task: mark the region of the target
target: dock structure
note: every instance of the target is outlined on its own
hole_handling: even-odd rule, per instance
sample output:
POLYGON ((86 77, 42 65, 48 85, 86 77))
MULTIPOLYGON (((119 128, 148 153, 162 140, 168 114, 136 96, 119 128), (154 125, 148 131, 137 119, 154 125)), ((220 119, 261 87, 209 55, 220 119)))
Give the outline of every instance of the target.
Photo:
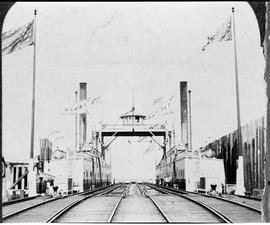
POLYGON ((28 194, 28 163, 12 162, 5 162, 5 165, 3 169, 2 180, 2 186, 3 190, 2 193, 2 198, 4 202, 7 201, 14 199, 20 199, 25 198, 28 194))

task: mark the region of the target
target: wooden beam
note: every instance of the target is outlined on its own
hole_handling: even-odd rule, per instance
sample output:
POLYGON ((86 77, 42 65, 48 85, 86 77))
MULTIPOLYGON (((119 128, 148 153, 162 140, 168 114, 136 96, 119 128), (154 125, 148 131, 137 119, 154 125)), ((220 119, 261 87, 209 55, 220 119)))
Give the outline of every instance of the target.
POLYGON ((29 170, 25 171, 23 175, 19 178, 11 185, 9 189, 11 189, 17 185, 19 181, 20 182, 28 173, 28 171, 29 170))

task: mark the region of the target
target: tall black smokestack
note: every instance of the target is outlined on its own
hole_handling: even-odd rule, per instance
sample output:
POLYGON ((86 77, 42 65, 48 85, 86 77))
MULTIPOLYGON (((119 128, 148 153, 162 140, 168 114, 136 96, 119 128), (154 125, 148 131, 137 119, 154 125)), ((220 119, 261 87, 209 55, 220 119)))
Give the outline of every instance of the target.
POLYGON ((187 87, 187 83, 186 81, 182 81, 181 83, 180 81, 180 104, 181 112, 180 110, 181 118, 181 141, 187 148, 189 147, 188 144, 188 102, 187 87))
MULTIPOLYGON (((86 142, 86 137, 87 127, 86 129, 87 122, 86 113, 81 113, 79 117, 79 149, 83 149, 82 148, 86 142)), ((87 83, 80 83, 80 87, 79 96, 80 101, 86 100, 87 96, 87 83)))

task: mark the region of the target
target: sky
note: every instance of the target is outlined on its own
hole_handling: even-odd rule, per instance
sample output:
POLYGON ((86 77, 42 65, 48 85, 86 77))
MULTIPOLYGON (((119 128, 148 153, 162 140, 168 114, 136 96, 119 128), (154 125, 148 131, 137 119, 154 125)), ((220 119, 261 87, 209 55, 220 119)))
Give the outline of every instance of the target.
MULTIPOLYGON (((264 115, 266 109, 265 82, 263 78, 264 70, 264 59, 260 45, 259 30, 255 16, 247 2, 211 2, 207 3, 191 2, 166 2, 86 3, 28 3, 18 2, 10 9, 4 23, 3 32, 17 28, 33 19, 33 11, 37 8, 36 92, 35 147, 35 155, 39 150, 39 139, 46 137, 55 130, 59 130, 58 134, 54 134, 49 137, 54 143, 53 147, 70 148, 74 147, 74 115, 64 114, 64 109, 75 102, 75 92, 79 87, 79 82, 87 82, 87 95, 92 98, 102 95, 101 101, 90 107, 88 117, 88 132, 101 121, 108 124, 119 122, 119 116, 132 108, 132 89, 134 94, 134 101, 137 112, 147 115, 153 110, 153 100, 163 96, 164 100, 174 95, 173 112, 170 117, 176 131, 176 142, 180 143, 179 81, 187 81, 192 94, 192 140, 194 148, 198 148, 212 140, 237 129, 233 41, 222 42, 210 45, 204 52, 201 47, 206 43, 208 36, 216 32, 231 14, 231 7, 235 7, 236 35, 239 78, 241 121, 243 125, 264 115), (60 136, 65 137, 55 141, 60 136)), ((21 50, 3 56, 2 98, 3 102, 3 154, 7 161, 27 161, 30 153, 31 102, 32 94, 33 47, 29 46, 21 50)), ((113 167, 113 176, 119 178, 152 178, 154 174, 154 160, 161 156, 156 145, 154 151, 144 156, 143 153, 150 143, 138 143, 135 138, 119 138, 111 146, 111 159, 113 167)))

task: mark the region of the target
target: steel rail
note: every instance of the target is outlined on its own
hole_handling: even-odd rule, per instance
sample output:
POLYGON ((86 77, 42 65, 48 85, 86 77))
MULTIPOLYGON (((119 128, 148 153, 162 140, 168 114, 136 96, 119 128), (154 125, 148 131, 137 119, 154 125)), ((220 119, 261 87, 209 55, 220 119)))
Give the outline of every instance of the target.
POLYGON ((251 206, 238 202, 234 201, 224 198, 218 196, 214 196, 200 193, 193 192, 181 190, 178 190, 173 188, 167 187, 162 187, 165 189, 173 191, 173 192, 189 194, 194 194, 204 196, 209 198, 213 198, 228 202, 230 202, 230 203, 244 207, 254 211, 258 213, 262 213, 262 211, 251 206))
MULTIPOLYGON (((20 209, 14 212, 8 214, 4 216, 3 217, 2 219, 4 223, 4 220, 13 216, 15 216, 26 211, 39 206, 50 202, 55 201, 61 198, 51 198, 53 199, 46 200, 42 202, 35 204, 31 206, 20 209)), ((70 196, 66 196, 64 197, 68 197, 70 196)))
POLYGON ((125 197, 126 197, 127 194, 131 185, 131 182, 126 188, 124 192, 122 194, 114 208, 107 222, 110 223, 112 223, 112 221, 120 204, 121 200, 125 197))
MULTIPOLYGON (((174 194, 189 200, 205 208, 220 219, 224 222, 227 223, 235 223, 234 221, 229 218, 219 211, 208 205, 198 200, 193 199, 183 194, 181 194, 177 192, 175 192, 165 189, 167 192, 168 193, 174 194)), ((159 191, 160 191, 161 187, 155 187, 157 186, 147 184, 147 186, 151 187, 156 190, 159 191)))
POLYGON ((52 223, 54 222, 65 213, 73 207, 77 205, 83 201, 87 200, 89 198, 97 195, 107 193, 105 192, 111 191, 115 189, 119 188, 119 185, 115 185, 117 186, 112 186, 106 187, 110 189, 108 190, 100 189, 93 193, 90 193, 85 197, 81 199, 79 199, 71 203, 57 212, 52 216, 45 221, 45 223, 52 223))
POLYGON ((103 195, 107 195, 111 193, 113 191, 122 186, 122 184, 118 185, 119 186, 115 189, 111 188, 113 189, 109 189, 107 190, 103 193, 101 194, 103 195))
POLYGON ((228 202, 229 202, 233 204, 241 206, 249 209, 261 214, 262 212, 262 211, 258 209, 248 205, 238 202, 227 199, 217 196, 212 196, 204 194, 201 194, 201 195, 209 198, 213 198, 228 202))
POLYGON ((23 198, 21 199, 16 199, 4 202, 3 202, 2 206, 6 206, 11 205, 22 202, 31 200, 42 196, 40 195, 35 195, 35 196, 23 198))
POLYGON ((144 194, 143 195, 151 200, 152 202, 156 207, 164 219, 165 219, 166 223, 171 223, 172 221, 167 217, 165 213, 160 207, 156 201, 147 193, 146 192, 142 187, 139 187, 141 186, 137 184, 138 187, 140 191, 142 191, 144 194))
POLYGON ((251 197, 243 195, 237 195, 237 194, 234 196, 238 196, 238 197, 252 200, 258 201, 262 201, 262 198, 261 197, 249 196, 251 197))
MULTIPOLYGON (((100 188, 92 190, 79 193, 71 194, 72 195, 63 196, 62 198, 56 197, 58 198, 52 198, 39 203, 35 204, 34 205, 23 208, 16 211, 8 214, 2 217, 3 222, 4 220, 13 216, 15 216, 26 211, 34 208, 44 204, 44 205, 50 202, 51 202, 61 199, 70 197, 76 195, 83 195, 89 193, 93 193, 101 189, 105 189, 104 188, 105 187, 100 188)), ((107 187, 108 189, 108 186, 107 187)))
POLYGON ((140 186, 140 184, 139 186, 137 182, 136 184, 140 192, 144 197, 145 195, 145 193, 140 186))

